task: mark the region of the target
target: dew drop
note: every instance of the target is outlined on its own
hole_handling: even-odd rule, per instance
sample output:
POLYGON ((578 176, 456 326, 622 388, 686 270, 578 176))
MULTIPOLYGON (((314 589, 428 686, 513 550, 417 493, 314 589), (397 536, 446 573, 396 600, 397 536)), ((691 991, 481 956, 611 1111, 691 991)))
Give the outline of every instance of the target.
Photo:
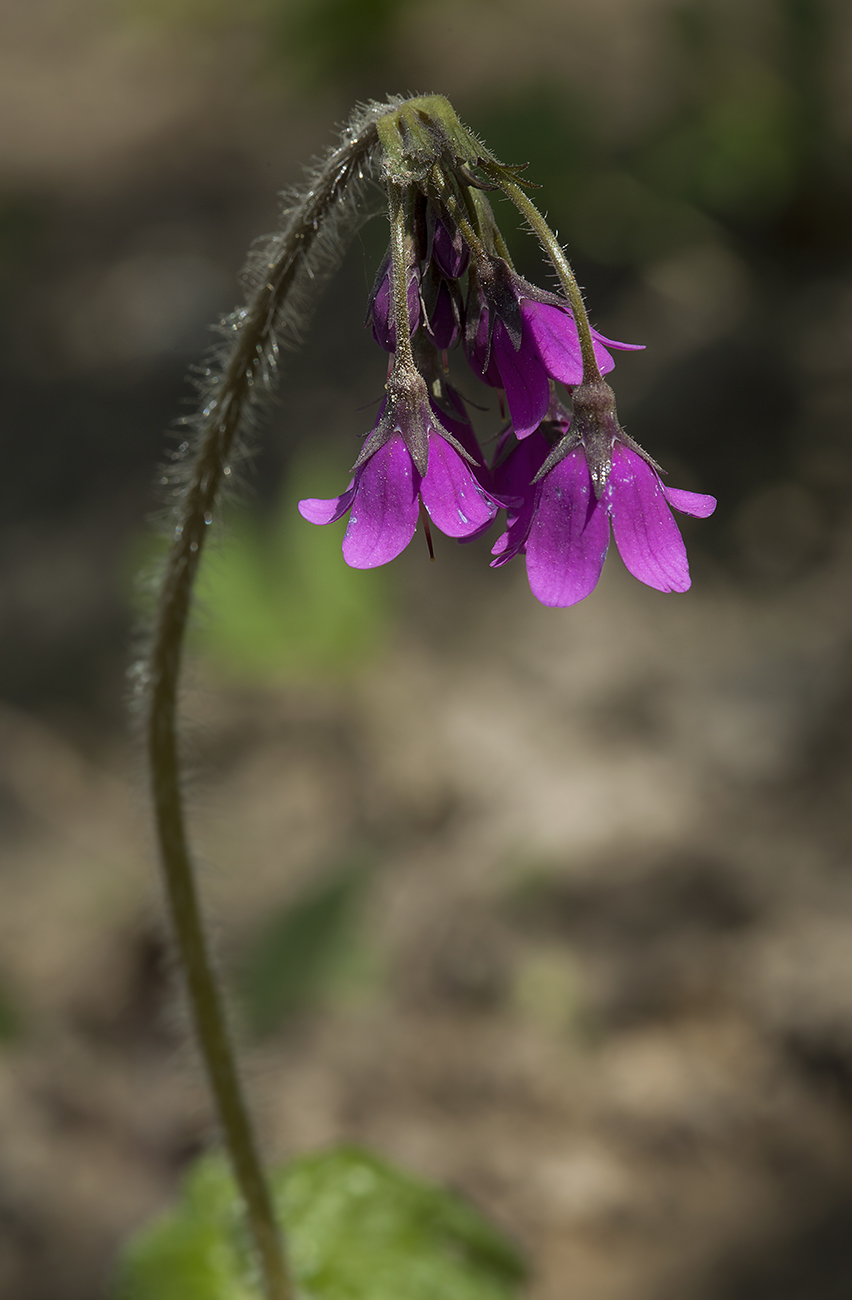
POLYGON ((207 511, 204 515, 204 521, 205 525, 211 525, 213 520, 212 512, 207 511))
POLYGON ((198 550, 198 541, 192 541, 189 548, 192 553, 196 553, 198 550))

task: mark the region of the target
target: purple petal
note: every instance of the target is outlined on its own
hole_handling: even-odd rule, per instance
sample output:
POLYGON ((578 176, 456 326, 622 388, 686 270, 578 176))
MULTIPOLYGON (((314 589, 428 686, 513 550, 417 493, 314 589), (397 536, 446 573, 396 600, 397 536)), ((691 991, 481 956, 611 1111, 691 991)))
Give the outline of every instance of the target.
POLYGON ((539 493, 538 486, 533 486, 532 481, 549 453, 550 447, 543 434, 536 432, 516 446, 504 462, 496 468, 493 475, 495 491, 502 498, 513 501, 512 505, 507 507, 507 531, 500 536, 491 551, 497 558, 491 563, 491 567, 501 567, 524 549, 534 514, 539 493))
POLYGON ((561 382, 575 387, 582 381, 583 366, 577 329, 573 318, 565 312, 551 305, 539 303, 532 300, 524 300, 520 306, 526 329, 533 340, 543 364, 551 376, 561 382))
POLYGON ((619 350, 632 351, 645 350, 646 345, 638 345, 630 344, 610 339, 592 327, 591 332, 594 340, 601 343, 619 350))
POLYGON ((663 493, 670 506, 683 513, 700 518, 708 518, 714 511, 718 502, 711 496, 668 487, 663 484, 663 493))
POLYGON ((490 500, 475 478, 470 465, 438 434, 429 437, 429 457, 427 473, 420 486, 420 492, 424 505, 435 524, 445 535, 456 538, 469 536, 487 526, 497 513, 497 505, 490 500))
POLYGON ((499 320, 495 324, 492 346, 493 355, 499 370, 516 437, 521 440, 534 432, 546 414, 550 403, 550 387, 547 373, 539 357, 534 340, 525 328, 520 348, 516 353, 503 322, 499 320))
MULTIPOLYGON (((583 372, 582 357, 577 327, 572 315, 556 306, 527 299, 520 304, 525 326, 533 340, 545 369, 551 377, 568 386, 576 386, 582 382, 583 372)), ((614 368, 614 360, 600 341, 603 337, 593 330, 594 351, 601 373, 606 374, 614 368)))
POLYGON ((484 461, 484 456, 469 418, 462 398, 450 384, 444 384, 446 403, 456 414, 451 416, 445 408, 432 404, 434 412, 443 426, 472 458, 475 463, 470 466, 471 471, 483 489, 490 495, 492 487, 492 476, 484 461))
POLYGON ((584 452, 578 447, 555 466, 541 483, 539 500, 526 544, 527 571, 532 592, 543 604, 554 607, 567 607, 585 598, 594 589, 599 579, 609 544, 609 522, 604 502, 596 500, 584 452))
POLYGON ((418 494, 420 479, 401 436, 393 437, 366 462, 358 478, 349 522, 343 541, 343 553, 346 563, 355 568, 366 569, 385 564, 400 554, 410 542, 415 532, 419 510, 418 494))
POLYGON ((355 494, 355 480, 353 479, 345 493, 333 499, 304 499, 298 503, 298 509, 303 518, 316 525, 324 525, 335 521, 341 517, 350 507, 355 494))
POLYGON ((690 587, 690 580, 686 550, 678 529, 667 504, 662 484, 657 474, 639 455, 622 445, 615 444, 612 467, 605 495, 611 516, 616 543, 625 566, 640 581, 662 592, 684 592, 690 587))
POLYGON ((538 502, 539 489, 537 485, 522 506, 507 519, 507 529, 497 539, 490 553, 496 558, 490 562, 490 567, 495 568, 502 567, 525 550, 531 526, 538 502))

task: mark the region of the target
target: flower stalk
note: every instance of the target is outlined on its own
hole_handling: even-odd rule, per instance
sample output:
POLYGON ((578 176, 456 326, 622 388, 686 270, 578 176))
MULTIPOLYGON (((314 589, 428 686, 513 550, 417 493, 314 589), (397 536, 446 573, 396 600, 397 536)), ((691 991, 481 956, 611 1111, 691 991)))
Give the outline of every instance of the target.
POLYGON ((590 325, 583 297, 572 268, 558 240, 541 214, 518 183, 512 180, 504 167, 491 161, 483 161, 481 165, 484 172, 493 178, 499 187, 526 218, 555 269, 571 307, 577 326, 583 365, 583 382, 590 385, 601 382, 601 375, 595 352, 590 325))
POLYGON ((172 540, 161 583, 155 625, 148 656, 137 677, 147 713, 147 744, 156 826, 166 897, 195 1032, 238 1190, 242 1198, 266 1300, 292 1300, 293 1291, 272 1199, 245 1102, 223 1002, 206 937, 185 825, 177 735, 178 694, 183 647, 195 579, 223 483, 243 450, 254 413, 267 395, 278 361, 280 346, 293 347, 299 342, 308 302, 340 254, 342 226, 356 214, 359 183, 369 174, 377 145, 376 120, 391 105, 372 105, 350 125, 341 144, 313 174, 288 211, 284 229, 264 246, 247 267, 250 300, 220 324, 225 342, 212 357, 201 387, 201 411, 194 423, 195 438, 186 442, 176 473, 165 477, 179 503, 169 518, 172 540))

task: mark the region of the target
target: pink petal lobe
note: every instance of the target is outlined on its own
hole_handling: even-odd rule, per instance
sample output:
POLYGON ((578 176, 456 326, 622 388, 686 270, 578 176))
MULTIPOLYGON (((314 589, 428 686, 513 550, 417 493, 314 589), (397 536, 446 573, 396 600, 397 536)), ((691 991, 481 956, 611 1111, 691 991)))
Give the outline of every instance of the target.
POLYGON ((496 557, 491 563, 491 567, 502 567, 525 548, 541 488, 532 485, 532 481, 549 453, 550 445, 540 432, 536 432, 515 447, 508 457, 494 472, 495 490, 502 499, 513 504, 507 506, 507 530, 496 541, 491 553, 496 557))
POLYGON ((457 538, 466 537, 481 530, 492 521, 497 512, 497 505, 491 501, 475 478, 471 466, 442 438, 436 434, 429 437, 429 455, 427 472, 420 485, 420 493, 424 504, 435 525, 447 536, 457 538))
POLYGON ((495 324, 492 345, 492 353, 497 365, 505 392, 515 434, 518 439, 526 438, 537 429, 547 412, 550 401, 550 387, 547 372, 539 357, 533 338, 525 327, 520 348, 517 353, 501 320, 495 324))
POLYGON ((592 328, 591 332, 595 341, 618 350, 631 351, 645 350, 646 345, 642 344, 630 344, 610 339, 594 328, 592 328))
POLYGON ((317 525, 323 525, 337 521, 350 507, 356 491, 354 479, 346 491, 335 499, 304 499, 297 504, 299 512, 305 520, 317 525))
POLYGON ((710 496, 667 487, 663 484, 663 493, 669 505, 680 512, 699 518, 706 518, 713 514, 717 504, 716 498, 710 496))
POLYGON ((410 542, 415 532, 419 510, 418 492, 421 479, 400 436, 393 437, 368 460, 359 473, 348 526, 343 541, 343 555, 347 564, 357 569, 368 569, 387 563, 398 556, 410 542))
POLYGON ((599 580, 609 543, 609 521, 604 503, 596 501, 584 452, 579 447, 555 466, 541 483, 538 503, 526 543, 527 572, 532 592, 542 604, 553 607, 571 606, 589 595, 599 580))
POLYGON ((638 580, 662 592, 684 592, 690 587, 690 579, 686 550, 678 528, 667 504, 662 484, 656 473, 638 454, 619 444, 614 448, 612 468, 604 499, 608 501, 616 544, 625 566, 638 580))
MULTIPOLYGON (((548 374, 559 382, 572 387, 581 384, 583 373, 582 358, 577 327, 572 314, 553 305, 541 303, 531 300, 524 300, 520 306, 525 325, 534 341, 540 358, 548 374)), ((602 375, 608 373, 614 368, 614 360, 603 344, 612 342, 593 330, 594 351, 602 375)), ((631 345, 614 344, 618 347, 631 345)))
POLYGON ((472 457, 476 463, 471 469, 481 486, 488 491, 491 485, 491 473, 483 463, 484 458, 462 398, 450 385, 445 385, 445 400, 456 414, 451 414, 445 409, 433 404, 433 409, 443 426, 472 457))

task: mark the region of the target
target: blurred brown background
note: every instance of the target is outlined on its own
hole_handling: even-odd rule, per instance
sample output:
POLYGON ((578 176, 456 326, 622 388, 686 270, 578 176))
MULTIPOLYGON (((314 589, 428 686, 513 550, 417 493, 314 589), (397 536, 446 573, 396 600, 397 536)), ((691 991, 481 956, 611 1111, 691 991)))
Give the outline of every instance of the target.
MULTIPOLYGON (((541 203, 569 245, 598 327, 649 349, 620 359, 614 381, 627 428, 669 469, 672 484, 718 495, 717 516, 686 528, 695 586, 685 597, 663 596, 633 583, 612 553, 597 593, 572 611, 545 611, 528 593, 521 563, 490 572, 487 545, 441 544, 433 567, 420 540, 387 572, 346 571, 334 536, 296 518, 296 497, 340 490, 383 383, 383 358, 360 326, 385 234, 381 218, 359 235, 273 410, 244 492, 208 568, 188 693, 193 819, 207 897, 269 1157, 349 1138, 466 1191, 530 1251, 533 1300, 839 1300, 852 1294, 852 529, 852 372, 852 10, 841 0, 301 0, 7 0, 0 14, 0 252, 4 473, 0 485, 0 837, 0 1294, 13 1300, 92 1300, 105 1295, 117 1243, 170 1201, 186 1163, 212 1136, 208 1101, 186 1038, 163 928, 139 759, 129 733, 124 686, 157 469, 216 314, 232 306, 246 246, 276 223, 276 198, 360 98, 441 90, 502 159, 528 163, 541 203)), ((508 212, 505 226, 521 271, 540 278, 538 257, 508 212)))

